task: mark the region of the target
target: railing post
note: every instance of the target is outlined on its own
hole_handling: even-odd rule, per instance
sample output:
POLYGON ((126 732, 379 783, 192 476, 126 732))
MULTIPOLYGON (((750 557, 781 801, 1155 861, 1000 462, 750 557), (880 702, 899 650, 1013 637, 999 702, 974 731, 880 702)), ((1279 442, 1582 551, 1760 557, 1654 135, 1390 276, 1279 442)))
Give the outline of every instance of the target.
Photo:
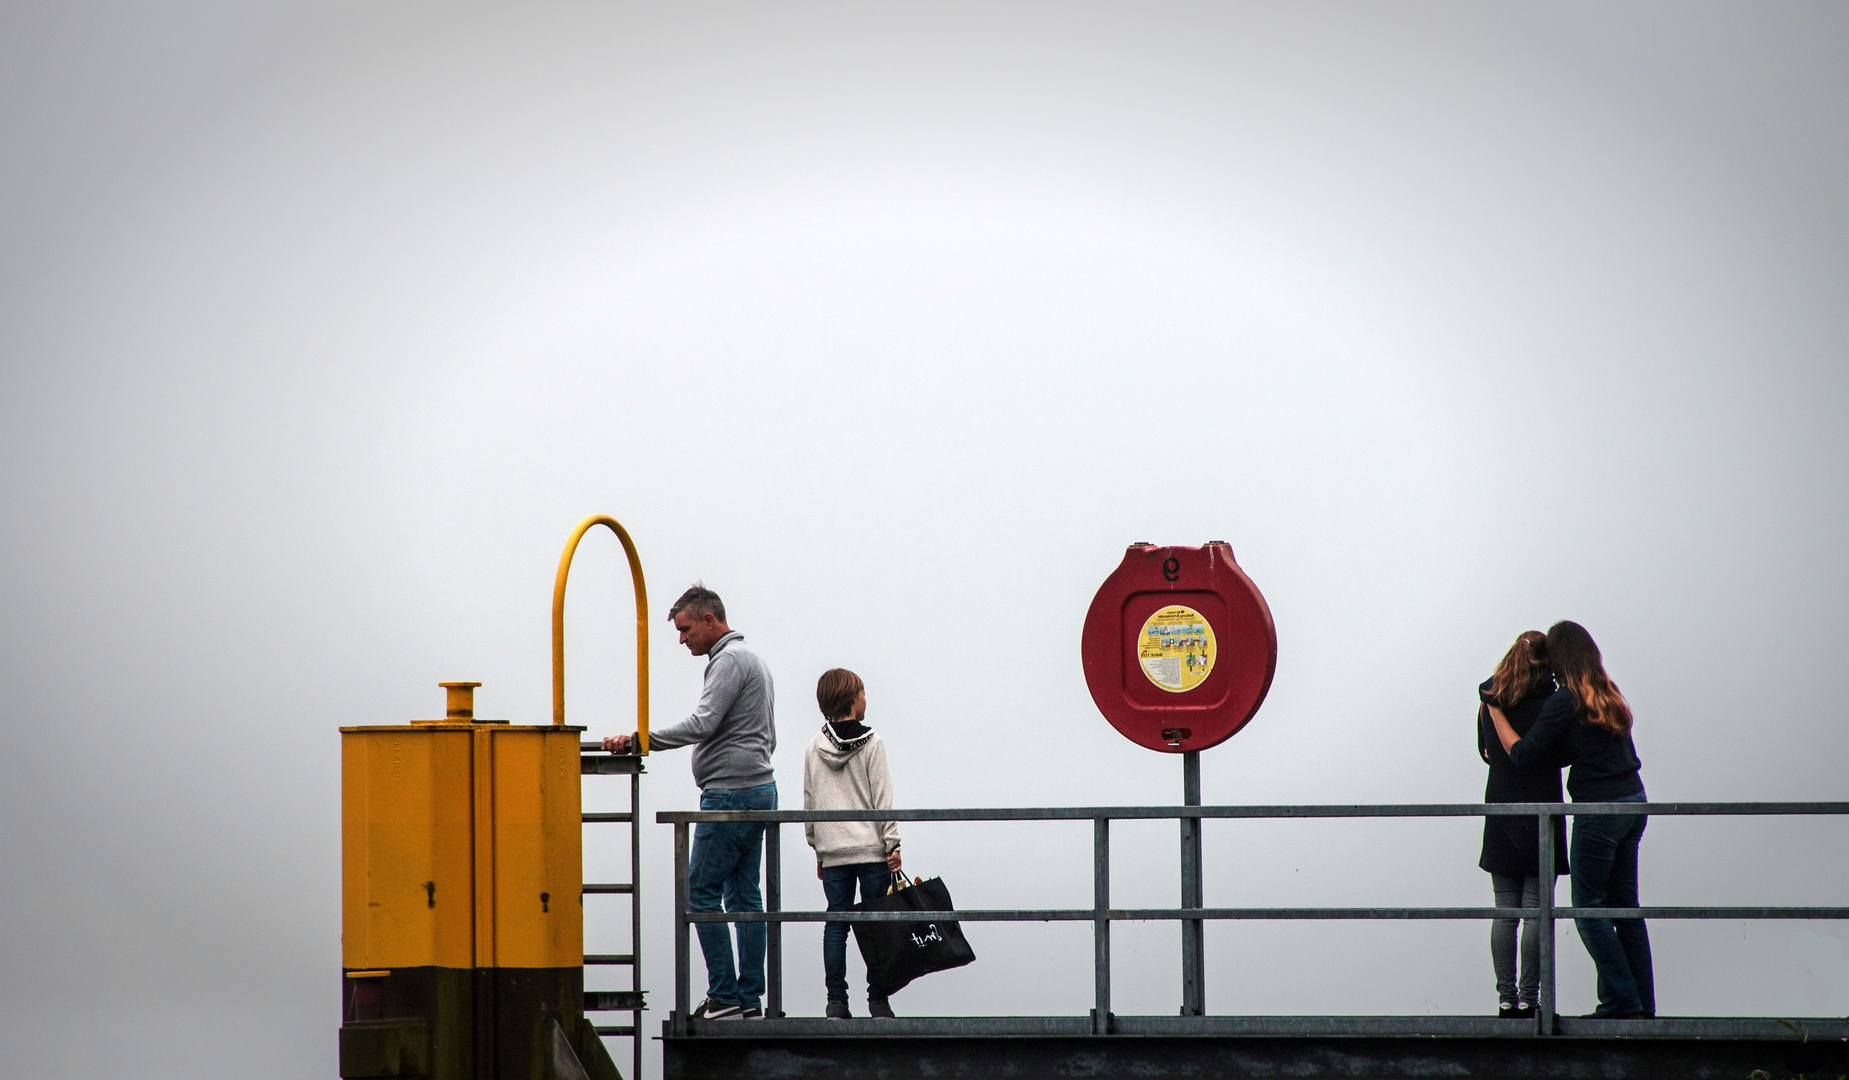
POLYGON ((1539 903, 1538 936, 1539 985, 1536 1006, 1537 1035, 1553 1035, 1555 1007, 1555 936, 1554 925, 1555 851, 1551 812, 1542 812, 1538 817, 1539 839, 1539 903))
POLYGON ((675 917, 674 943, 675 953, 675 1006, 672 1018, 672 1031, 677 1036, 686 1036, 688 1032, 690 1006, 689 995, 689 924, 688 919, 689 825, 683 821, 674 824, 674 895, 675 917))
POLYGON ((1108 914, 1110 898, 1109 818, 1094 818, 1094 1004, 1092 1034, 1099 1035, 1110 1034, 1111 989, 1110 926, 1108 914))
MULTIPOLYGON (((766 924, 766 941, 767 991, 765 1005, 765 1017, 776 1018, 783 1017, 782 923, 770 922, 766 924)), ((765 844, 765 910, 769 912, 781 912, 780 822, 771 822, 766 825, 765 844)))
MULTIPOLYGON (((1205 1016, 1203 921, 1194 919, 1181 921, 1182 944, 1183 1003, 1180 1011, 1183 1016, 1205 1016)), ((1181 843, 1181 907, 1197 909, 1204 907, 1202 880, 1201 818, 1184 818, 1180 820, 1181 843)), ((1201 806, 1199 751, 1188 751, 1183 754, 1184 786, 1184 806, 1201 806)))

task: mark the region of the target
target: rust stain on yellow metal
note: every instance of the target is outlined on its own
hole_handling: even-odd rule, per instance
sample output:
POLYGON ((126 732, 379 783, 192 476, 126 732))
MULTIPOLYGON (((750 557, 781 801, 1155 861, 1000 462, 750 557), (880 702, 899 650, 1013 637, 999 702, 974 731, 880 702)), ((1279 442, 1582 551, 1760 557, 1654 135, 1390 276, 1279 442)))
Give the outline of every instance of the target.
POLYGON ((579 967, 583 963, 581 906, 582 878, 578 727, 511 724, 455 717, 458 707, 472 713, 472 684, 447 684, 450 718, 404 725, 342 727, 343 968, 367 970, 421 967, 579 967))
POLYGON ((565 721, 564 661, 564 604, 569 571, 579 542, 589 529, 600 524, 609 528, 621 542, 630 566, 636 601, 637 693, 637 718, 638 752, 648 754, 649 713, 648 624, 646 591, 642 568, 636 548, 624 527, 611 516, 598 514, 585 517, 573 530, 563 550, 556 577, 552 611, 553 687, 553 723, 562 725, 565 721))

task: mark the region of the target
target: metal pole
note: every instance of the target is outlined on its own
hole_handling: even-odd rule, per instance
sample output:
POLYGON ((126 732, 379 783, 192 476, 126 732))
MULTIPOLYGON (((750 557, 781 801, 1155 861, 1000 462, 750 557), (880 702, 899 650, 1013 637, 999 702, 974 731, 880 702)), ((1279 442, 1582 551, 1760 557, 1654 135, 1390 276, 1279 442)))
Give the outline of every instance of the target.
POLYGON ((1554 926, 1555 850, 1553 840, 1552 814, 1544 812, 1538 815, 1539 829, 1539 918, 1538 922, 1539 1000, 1536 1004, 1537 1034, 1544 1036, 1553 1034, 1555 1009, 1555 935, 1554 926))
POLYGON ((642 933, 641 929, 640 844, 641 833, 640 792, 641 763, 638 763, 638 771, 631 774, 631 875, 632 891, 630 897, 632 932, 631 960, 632 986, 638 1005, 632 1012, 633 1076, 639 1078, 642 1070, 643 1045, 641 995, 643 978, 640 971, 642 933))
MULTIPOLYGON (((771 1018, 783 1017, 782 938, 783 923, 774 922, 767 925, 766 959, 767 971, 767 994, 765 1004, 765 1016, 771 1018)), ((772 912, 781 911, 780 823, 771 823, 766 826, 765 843, 765 909, 772 912)))
POLYGON ((674 885, 675 925, 675 1007, 672 1017, 672 1030, 676 1036, 685 1036, 688 1032, 690 1004, 689 997, 689 925, 688 920, 689 824, 676 821, 674 843, 675 878, 674 885))
POLYGON ((1110 893, 1109 818, 1096 818, 1094 822, 1094 980, 1095 1002, 1093 1017, 1093 1035, 1110 1034, 1111 980, 1109 903, 1110 893))
MULTIPOLYGON (((1203 922, 1199 920, 1181 920, 1183 999, 1180 1013, 1185 1016, 1205 1016, 1203 922)), ((1181 851, 1181 907, 1197 909, 1204 906, 1201 867, 1201 818, 1181 818, 1180 823, 1181 851)), ((1199 751, 1188 751, 1183 754, 1184 790, 1184 806, 1201 806, 1199 751)))

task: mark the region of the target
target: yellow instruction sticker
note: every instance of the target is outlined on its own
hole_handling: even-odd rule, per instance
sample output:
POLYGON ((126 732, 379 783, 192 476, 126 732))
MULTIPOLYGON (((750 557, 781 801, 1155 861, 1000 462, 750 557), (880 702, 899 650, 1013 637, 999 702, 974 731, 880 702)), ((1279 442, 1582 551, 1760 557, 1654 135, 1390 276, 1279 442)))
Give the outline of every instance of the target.
POLYGON ((1185 606, 1175 605, 1159 609, 1144 624, 1138 654, 1143 670, 1152 683, 1165 690, 1178 693, 1192 690, 1207 678, 1213 667, 1216 650, 1213 630, 1201 613, 1185 606))

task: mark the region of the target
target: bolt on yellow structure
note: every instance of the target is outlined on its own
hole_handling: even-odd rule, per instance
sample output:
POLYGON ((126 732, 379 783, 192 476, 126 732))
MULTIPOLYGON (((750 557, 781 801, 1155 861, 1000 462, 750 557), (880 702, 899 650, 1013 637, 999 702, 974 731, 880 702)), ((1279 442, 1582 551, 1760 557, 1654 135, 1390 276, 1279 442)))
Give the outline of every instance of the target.
POLYGON ((519 725, 474 716, 474 682, 446 682, 445 716, 406 724, 342 728, 343 1011, 339 1075, 344 1078, 424 1077, 430 1080, 620 1080, 620 1075, 583 1012, 583 889, 579 734, 585 729, 563 724, 563 596, 571 558, 584 531, 601 522, 617 533, 629 557, 638 605, 638 730, 647 740, 646 598, 639 559, 627 534, 614 519, 597 515, 579 524, 564 551, 555 588, 553 630, 554 718, 550 725, 519 725))

